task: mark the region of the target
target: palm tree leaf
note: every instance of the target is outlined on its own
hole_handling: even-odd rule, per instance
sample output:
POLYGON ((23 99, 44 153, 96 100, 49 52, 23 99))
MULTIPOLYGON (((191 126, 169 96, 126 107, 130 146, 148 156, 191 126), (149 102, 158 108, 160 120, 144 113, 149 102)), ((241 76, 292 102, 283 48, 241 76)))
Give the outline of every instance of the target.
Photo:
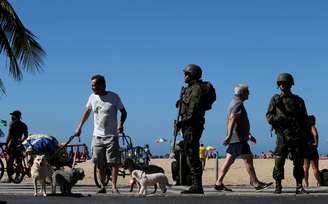
POLYGON ((17 62, 16 55, 15 57, 14 52, 11 48, 9 41, 7 40, 5 32, 0 28, 0 47, 2 48, 9 58, 9 72, 15 80, 21 80, 22 78, 22 73, 17 62))
POLYGON ((0 6, 2 9, 7 11, 8 12, 12 12, 13 9, 12 8, 7 0, 0 0, 0 6))
POLYGON ((6 95, 6 93, 4 85, 1 79, 0 80, 0 92, 5 95, 6 95))
POLYGON ((12 46, 13 49, 16 57, 17 57, 23 66, 23 68, 27 71, 33 72, 37 71, 41 71, 42 58, 46 54, 38 43, 34 38, 35 37, 29 30, 25 29, 23 32, 16 32, 12 46), (23 47, 25 49, 20 49, 23 47))
MULTIPOLYGON (((21 66, 22 64, 22 68, 26 71, 32 72, 41 71, 42 58, 44 57, 45 53, 42 48, 35 39, 36 37, 27 29, 24 26, 17 15, 14 10, 9 3, 5 0, 0 0, 0 25, 4 31, 7 41, 11 46, 11 50, 16 59, 16 65, 18 61, 21 66)), ((10 70, 15 67, 10 67, 9 70, 10 70)), ((17 73, 15 70, 11 73, 17 73)), ((6 53, 10 56, 12 54, 6 53)), ((8 53, 8 49, 4 49, 7 51, 8 53)), ((19 69, 19 65, 17 68, 19 69)))

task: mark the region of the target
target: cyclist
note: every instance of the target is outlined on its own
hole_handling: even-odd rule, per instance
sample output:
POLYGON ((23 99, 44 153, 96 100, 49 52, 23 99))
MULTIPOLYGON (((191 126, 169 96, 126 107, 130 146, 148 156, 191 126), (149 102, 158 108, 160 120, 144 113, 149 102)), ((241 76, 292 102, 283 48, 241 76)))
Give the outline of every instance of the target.
POLYGON ((8 160, 7 166, 8 182, 11 182, 11 176, 13 173, 13 163, 15 158, 19 158, 22 153, 22 143, 28 136, 28 129, 27 125, 23 122, 21 120, 21 112, 18 110, 16 110, 11 113, 10 112, 11 118, 11 122, 9 128, 7 142, 7 148, 6 148, 8 160))

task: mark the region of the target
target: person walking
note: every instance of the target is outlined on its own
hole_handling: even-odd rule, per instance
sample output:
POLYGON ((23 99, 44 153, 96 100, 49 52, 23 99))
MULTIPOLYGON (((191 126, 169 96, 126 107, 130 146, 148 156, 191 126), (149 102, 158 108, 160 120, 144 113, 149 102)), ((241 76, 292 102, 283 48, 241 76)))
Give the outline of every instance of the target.
POLYGON ((318 148, 319 139, 318 132, 316 126, 316 119, 314 115, 309 115, 308 117, 308 121, 310 129, 307 135, 307 139, 306 154, 304 161, 304 181, 305 187, 308 187, 309 185, 308 179, 309 175, 309 170, 310 164, 312 167, 314 176, 316 180, 316 184, 319 188, 320 184, 320 180, 319 163, 319 156, 317 148, 318 148))
POLYGON ((152 153, 151 155, 149 144, 146 144, 144 147, 144 155, 143 155, 146 166, 150 165, 149 164, 151 156, 152 158, 152 153))
POLYGON ((94 126, 92 142, 92 148, 93 152, 92 159, 99 171, 100 175, 100 179, 102 186, 98 193, 106 193, 105 183, 106 177, 106 168, 108 163, 112 169, 112 193, 119 193, 117 186, 118 167, 120 163, 120 157, 118 137, 118 133, 123 133, 124 127, 123 125, 127 117, 127 113, 118 94, 106 90, 106 82, 104 76, 100 75, 94 75, 91 79, 91 83, 92 93, 89 98, 86 107, 79 124, 75 131, 76 136, 80 137, 82 128, 92 111, 94 114, 94 126), (121 115, 119 122, 117 120, 117 111, 120 111, 121 115))
POLYGON ((293 76, 289 73, 282 73, 278 75, 277 84, 281 92, 280 94, 275 94, 271 99, 266 115, 267 120, 274 130, 277 136, 276 146, 274 154, 275 163, 273 171, 273 176, 276 185, 274 192, 278 194, 282 193, 282 179, 284 179, 284 167, 285 161, 288 156, 293 162, 294 167, 293 171, 293 175, 296 181, 296 194, 303 194, 308 192, 303 188, 302 181, 304 177, 304 171, 303 167, 304 161, 304 154, 306 146, 306 135, 308 131, 308 118, 305 104, 302 98, 292 93, 291 89, 294 84, 293 76))
POLYGON ((249 96, 249 90, 247 85, 243 84, 238 84, 234 89, 234 97, 230 104, 228 109, 227 128, 227 135, 224 140, 223 144, 228 147, 226 151, 226 158, 223 165, 220 170, 218 179, 215 184, 214 189, 218 191, 233 191, 226 187, 223 183, 224 178, 231 166, 235 162, 236 157, 240 156, 244 160, 246 169, 248 174, 250 178, 250 184, 254 187, 256 191, 261 191, 272 185, 272 182, 268 183, 262 182, 257 178, 253 162, 253 155, 250 149, 248 142, 249 141, 256 143, 256 139, 250 132, 250 125, 246 109, 245 108, 243 102, 247 100, 249 96))
POLYGON ((22 115, 21 111, 17 110, 16 110, 11 113, 10 112, 11 118, 11 122, 9 128, 7 140, 7 145, 6 149, 8 158, 8 164, 7 168, 8 180, 7 182, 11 183, 11 177, 14 171, 13 166, 14 159, 18 159, 23 156, 22 155, 23 151, 22 143, 28 136, 28 127, 25 123, 21 121, 21 115, 22 115))
POLYGON ((193 64, 188 64, 184 69, 184 80, 187 85, 182 91, 181 96, 183 97, 176 104, 181 107, 180 115, 182 120, 177 122, 177 128, 182 130, 183 139, 184 143, 184 152, 186 156, 187 163, 190 170, 191 178, 191 187, 187 190, 180 192, 183 194, 203 194, 202 179, 202 165, 199 156, 199 143, 202 133, 204 129, 205 117, 205 111, 210 109, 211 105, 215 100, 215 91, 213 87, 212 92, 204 92, 202 88, 205 82, 201 81, 202 74, 202 70, 200 66, 193 64), (208 95, 205 93, 209 93, 208 95), (207 100, 212 99, 214 100, 207 100))
POLYGON ((205 148, 204 144, 201 144, 199 148, 199 155, 202 165, 202 169, 204 172, 206 161, 207 155, 206 146, 205 148))

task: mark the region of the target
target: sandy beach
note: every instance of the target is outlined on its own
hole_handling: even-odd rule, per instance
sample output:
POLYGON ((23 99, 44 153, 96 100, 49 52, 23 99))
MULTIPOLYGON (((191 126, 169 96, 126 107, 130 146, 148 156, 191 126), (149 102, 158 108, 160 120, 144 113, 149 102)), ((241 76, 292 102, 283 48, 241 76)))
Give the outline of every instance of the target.
MULTIPOLYGON (((234 164, 233 164, 224 181, 225 185, 249 185, 249 178, 244 165, 243 160, 237 159, 234 164)), ((272 171, 274 164, 274 159, 255 159, 254 164, 258 178, 262 181, 267 181, 265 182, 273 181, 272 175, 272 171)), ((203 176, 203 185, 212 185, 215 183, 216 177, 215 167, 216 165, 215 159, 209 159, 206 163, 206 167, 203 176)), ((77 165, 85 170, 86 176, 83 181, 79 181, 79 184, 92 185, 94 184, 93 175, 93 166, 91 160, 84 162, 77 165)), ((155 164, 164 168, 165 172, 169 179, 170 183, 174 184, 171 174, 171 167, 170 165, 172 160, 168 159, 152 159, 150 164, 155 164)), ((285 170, 285 178, 283 181, 283 186, 295 186, 295 181, 292 175, 292 161, 286 159, 285 170)), ((118 185, 127 185, 129 180, 129 176, 124 178, 120 176, 118 180, 118 185)), ((319 169, 328 168, 328 160, 319 160, 319 169)), ((315 186, 316 183, 311 169, 310 167, 310 171, 309 182, 310 186, 315 186)), ((224 159, 219 159, 219 168, 223 163, 224 159)), ((31 179, 26 177, 23 182, 31 182, 31 179)))
MULTIPOLYGON (((249 178, 247 173, 245 167, 243 160, 237 159, 226 176, 224 181, 226 185, 249 185, 249 178)), ((263 181, 273 181, 272 175, 272 171, 274 164, 274 159, 255 159, 254 164, 258 178, 263 181)), ((210 159, 206 161, 206 166, 205 170, 203 174, 203 185, 212 185, 215 183, 216 177, 215 167, 216 165, 215 159, 210 159)), ((292 175, 293 166, 291 160, 286 160, 285 169, 285 178, 283 181, 283 186, 295 186, 295 181, 292 175)), ((170 183, 173 183, 171 172, 171 167, 170 165, 172 160, 168 159, 153 159, 150 163, 160 166, 164 168, 165 172, 169 179, 170 183)), ((86 170, 86 177, 82 183, 89 184, 93 184, 93 176, 92 163, 89 161, 85 162, 78 165, 86 170)), ((310 167, 310 171, 309 182, 310 186, 315 186, 316 183, 311 169, 310 167)), ((319 163, 320 169, 328 168, 328 160, 320 160, 319 163)), ((118 183, 123 185, 128 183, 128 178, 122 179, 124 178, 120 177, 118 183)), ((223 164, 224 160, 220 158, 219 163, 219 167, 223 164)))

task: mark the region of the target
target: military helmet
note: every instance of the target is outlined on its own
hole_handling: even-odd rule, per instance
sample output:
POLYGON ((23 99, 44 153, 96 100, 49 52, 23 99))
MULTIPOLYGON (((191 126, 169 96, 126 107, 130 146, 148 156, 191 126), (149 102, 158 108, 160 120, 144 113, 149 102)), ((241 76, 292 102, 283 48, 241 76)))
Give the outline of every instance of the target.
POLYGON ((197 79, 197 80, 201 78, 202 74, 202 70, 201 67, 195 64, 189 64, 184 68, 184 72, 189 73, 191 78, 193 79, 197 79))
POLYGON ((288 82, 292 85, 294 85, 294 81, 293 76, 289 73, 283 73, 279 74, 279 75, 277 79, 277 85, 279 86, 281 82, 288 82))

